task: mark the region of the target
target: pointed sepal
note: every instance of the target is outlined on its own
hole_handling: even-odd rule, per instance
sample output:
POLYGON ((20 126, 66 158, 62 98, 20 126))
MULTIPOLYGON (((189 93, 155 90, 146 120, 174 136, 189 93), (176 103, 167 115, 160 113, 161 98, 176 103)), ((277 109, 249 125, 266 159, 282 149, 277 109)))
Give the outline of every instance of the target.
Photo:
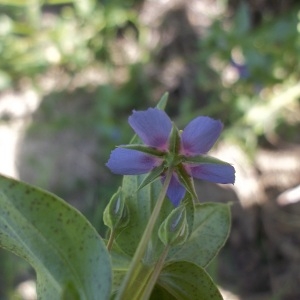
POLYGON ((161 165, 153 169, 144 179, 141 183, 138 188, 138 190, 140 190, 144 187, 158 179, 165 170, 165 168, 164 164, 161 165))
POLYGON ((130 144, 128 145, 124 145, 118 146, 118 147, 127 149, 139 151, 147 154, 161 158, 162 157, 165 155, 165 152, 160 150, 155 149, 155 148, 140 144, 130 144))
POLYGON ((170 153, 177 154, 179 153, 180 147, 180 134, 178 128, 173 124, 170 136, 170 153))
POLYGON ((216 158, 206 155, 199 155, 197 156, 184 156, 182 160, 184 162, 182 163, 187 163, 192 165, 203 164, 215 164, 226 165, 230 165, 230 164, 226 162, 216 158))
POLYGON ((191 195, 193 199, 198 199, 195 189, 193 178, 189 175, 181 163, 176 168, 176 172, 178 176, 179 181, 183 184, 186 189, 191 195))

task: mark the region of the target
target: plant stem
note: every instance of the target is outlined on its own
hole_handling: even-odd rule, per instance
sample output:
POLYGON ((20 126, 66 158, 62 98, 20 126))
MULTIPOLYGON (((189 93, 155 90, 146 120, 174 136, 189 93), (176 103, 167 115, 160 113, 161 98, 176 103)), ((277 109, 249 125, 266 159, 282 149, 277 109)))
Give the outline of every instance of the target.
POLYGON ((133 293, 134 294, 136 290, 135 284, 137 279, 140 283, 142 280, 141 278, 137 278, 138 276, 137 271, 138 267, 141 262, 146 250, 149 241, 150 241, 155 224, 158 217, 172 176, 173 170, 171 167, 167 171, 166 177, 156 203, 144 232, 136 251, 133 258, 128 271, 123 281, 117 296, 116 299, 119 300, 123 300, 134 299, 133 293))
POLYGON ((110 251, 112 247, 115 235, 115 230, 113 229, 111 229, 109 239, 107 245, 107 249, 110 253, 110 251))
POLYGON ((154 269, 149 280, 141 298, 141 299, 145 300, 149 299, 152 291, 158 278, 162 268, 165 260, 169 251, 170 247, 169 245, 166 245, 157 263, 156 264, 154 269))

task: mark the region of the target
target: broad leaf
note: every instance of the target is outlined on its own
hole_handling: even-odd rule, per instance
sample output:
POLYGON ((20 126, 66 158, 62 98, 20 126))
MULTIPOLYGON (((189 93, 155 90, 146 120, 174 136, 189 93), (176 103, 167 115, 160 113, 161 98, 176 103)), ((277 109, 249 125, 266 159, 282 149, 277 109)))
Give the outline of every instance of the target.
POLYGON ((37 291, 39 299, 53 300, 60 299, 67 299, 72 295, 73 299, 90 300, 109 299, 111 286, 111 269, 109 255, 103 242, 95 230, 82 214, 54 195, 16 180, 0 176, 0 246, 18 255, 28 261, 36 271, 37 277, 37 291))
POLYGON ((131 257, 127 255, 115 244, 114 245, 111 252, 112 263, 113 275, 112 296, 116 293, 119 288, 124 277, 129 268, 130 263, 131 261, 131 257))
POLYGON ((230 213, 229 206, 225 204, 215 203, 205 203, 195 205, 194 222, 192 231, 187 241, 181 246, 175 247, 171 249, 167 258, 167 261, 180 261, 185 260, 197 264, 198 266, 205 267, 217 254, 224 244, 228 236, 230 229, 230 213))
POLYGON ((162 271, 157 282, 157 286, 154 290, 150 298, 154 300, 156 299, 169 300, 173 299, 184 300, 221 300, 223 299, 218 289, 204 269, 192 263, 184 261, 178 261, 166 266, 162 271))

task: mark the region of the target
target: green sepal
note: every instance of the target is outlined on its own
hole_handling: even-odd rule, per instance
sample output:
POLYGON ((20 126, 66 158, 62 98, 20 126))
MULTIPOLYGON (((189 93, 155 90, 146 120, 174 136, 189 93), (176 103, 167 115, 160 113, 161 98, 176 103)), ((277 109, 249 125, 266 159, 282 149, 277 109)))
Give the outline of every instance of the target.
POLYGON ((164 164, 161 164, 161 165, 153 169, 144 179, 138 188, 138 190, 139 190, 151 183, 158 179, 161 175, 164 172, 165 168, 164 164))
POLYGON ((178 176, 179 181, 183 184, 186 189, 191 195, 193 199, 198 199, 195 189, 194 184, 193 178, 189 175, 185 169, 182 164, 179 164, 176 169, 176 172, 178 176))
POLYGON ((170 136, 170 147, 169 145, 170 153, 173 154, 178 154, 180 149, 180 136, 178 128, 173 124, 170 136))
POLYGON ((118 190, 112 197, 105 209, 103 214, 103 218, 104 224, 113 230, 124 228, 128 223, 129 221, 129 213, 126 205, 121 194, 121 188, 118 189, 118 190))
POLYGON ((185 163, 194 164, 217 164, 226 165, 230 165, 230 164, 226 162, 210 156, 204 155, 197 155, 199 156, 183 157, 182 161, 185 163))
POLYGON ((186 214, 185 206, 180 206, 175 208, 160 226, 158 233, 160 239, 164 245, 176 246, 181 245, 187 240, 189 232, 186 214))
POLYGON ((123 145, 117 147, 138 151, 154 156, 162 158, 166 153, 163 151, 158 150, 152 147, 146 146, 147 145, 135 144, 130 144, 128 145, 123 145))
POLYGON ((157 108, 161 110, 165 110, 165 106, 166 107, 169 95, 168 91, 167 93, 166 91, 161 98, 156 106, 157 108))

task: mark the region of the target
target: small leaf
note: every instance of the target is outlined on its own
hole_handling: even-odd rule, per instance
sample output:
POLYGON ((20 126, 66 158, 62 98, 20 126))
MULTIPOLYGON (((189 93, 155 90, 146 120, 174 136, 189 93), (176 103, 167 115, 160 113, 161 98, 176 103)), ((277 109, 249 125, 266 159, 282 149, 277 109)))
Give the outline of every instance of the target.
POLYGON ((194 222, 192 231, 185 244, 170 249, 169 254, 166 261, 180 261, 185 260, 203 267, 207 266, 210 261, 215 257, 226 241, 230 230, 230 210, 228 205, 216 203, 195 204, 194 222))
POLYGON ((169 94, 167 91, 166 94, 165 92, 156 106, 157 108, 161 110, 165 110, 165 106, 166 107, 169 95, 169 94))
MULTIPOLYGON (((168 293, 174 297, 173 299, 183 300, 221 300, 223 299, 218 289, 210 277, 205 270, 198 266, 192 263, 185 261, 179 261, 170 264, 163 268, 158 280, 157 285, 165 289, 168 293)), ((163 299, 172 299, 165 292, 163 299)), ((154 295, 159 291, 154 291, 154 295)), ((154 300, 159 298, 149 298, 154 300)))
POLYGON ((104 243, 90 223, 76 210, 54 195, 16 180, 0 176, 0 246, 18 255, 28 261, 33 267, 37 274, 37 293, 39 299, 54 300, 73 294, 79 294, 80 300, 90 300, 109 299, 111 286, 111 273, 110 258, 104 243))

